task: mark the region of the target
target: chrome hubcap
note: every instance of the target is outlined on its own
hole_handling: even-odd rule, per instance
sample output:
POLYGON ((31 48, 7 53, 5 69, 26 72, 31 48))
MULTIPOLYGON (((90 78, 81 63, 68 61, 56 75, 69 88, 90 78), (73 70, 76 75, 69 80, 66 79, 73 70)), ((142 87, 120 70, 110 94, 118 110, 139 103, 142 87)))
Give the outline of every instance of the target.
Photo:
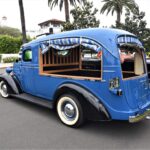
POLYGON ((75 116, 75 110, 74 106, 70 103, 66 103, 68 104, 65 104, 64 109, 64 114, 69 118, 74 118, 75 116))
POLYGON ((7 86, 2 80, 0 83, 0 95, 1 93, 2 97, 6 97, 4 98, 8 97, 8 91, 7 86))
POLYGON ((7 94, 7 88, 5 84, 3 84, 1 90, 2 88, 3 93, 6 94, 7 94))

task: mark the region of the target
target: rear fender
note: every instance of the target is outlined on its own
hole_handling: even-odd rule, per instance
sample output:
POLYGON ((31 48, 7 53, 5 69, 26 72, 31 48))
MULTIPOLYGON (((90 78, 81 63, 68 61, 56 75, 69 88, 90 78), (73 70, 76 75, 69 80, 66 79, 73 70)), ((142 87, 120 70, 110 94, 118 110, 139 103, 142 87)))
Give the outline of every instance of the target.
POLYGON ((99 112, 103 113, 107 119, 108 120, 110 120, 110 116, 106 109, 99 99, 92 93, 90 91, 79 85, 70 83, 67 83, 60 85, 55 94, 54 97, 55 100, 58 99, 58 98, 61 94, 66 92, 67 91, 66 90, 64 90, 62 89, 68 89, 67 92, 68 90, 68 93, 70 88, 71 91, 74 91, 78 93, 83 96, 83 97, 85 100, 86 101, 90 102, 88 103, 90 104, 99 112))

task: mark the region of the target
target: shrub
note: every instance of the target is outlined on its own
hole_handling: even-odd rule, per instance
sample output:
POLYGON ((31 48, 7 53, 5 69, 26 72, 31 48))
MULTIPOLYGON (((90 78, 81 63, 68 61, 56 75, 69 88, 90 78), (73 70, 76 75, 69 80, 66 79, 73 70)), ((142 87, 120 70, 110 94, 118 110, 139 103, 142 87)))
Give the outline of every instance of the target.
POLYGON ((3 62, 6 63, 10 63, 14 62, 19 58, 17 57, 5 57, 7 58, 3 58, 3 62))
MULTIPOLYGON (((14 53, 18 53, 22 44, 23 44, 22 41, 22 37, 14 37, 7 35, 0 35, 0 54, 7 54, 14 53)), ((32 40, 28 35, 27 39, 27 43, 28 42, 32 40)))
POLYGON ((0 54, 4 53, 8 54, 11 53, 18 53, 20 48, 22 44, 22 39, 20 38, 16 38, 6 35, 0 35, 0 54))
POLYGON ((20 37, 21 35, 21 33, 19 29, 5 26, 0 26, 0 35, 9 35, 15 37, 20 37))

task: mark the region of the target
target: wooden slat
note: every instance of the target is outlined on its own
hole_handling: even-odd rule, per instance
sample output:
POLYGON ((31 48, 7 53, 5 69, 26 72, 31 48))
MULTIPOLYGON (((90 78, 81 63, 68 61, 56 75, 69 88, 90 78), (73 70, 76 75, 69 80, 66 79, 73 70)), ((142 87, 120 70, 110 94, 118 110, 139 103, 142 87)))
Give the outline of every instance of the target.
POLYGON ((48 64, 50 64, 50 51, 48 51, 48 64))
POLYGON ((58 70, 54 70, 44 71, 44 73, 56 73, 60 72, 73 71, 79 70, 79 68, 75 68, 73 69, 68 69, 58 70))
POLYGON ((69 63, 69 55, 67 55, 67 63, 69 63))
POLYGON ((65 56, 65 64, 69 63, 67 61, 67 56, 65 56))
POLYGON ((58 55, 56 55, 56 59, 55 62, 56 60, 55 64, 58 64, 58 55))
POLYGON ((84 71, 95 72, 99 72, 100 71, 101 73, 101 70, 97 70, 89 69, 80 69, 84 71))
POLYGON ((76 55, 75 59, 76 57, 75 62, 78 62, 78 49, 76 47, 76 55))
POLYGON ((46 67, 59 66, 66 66, 79 65, 79 63, 70 63, 64 64, 60 63, 62 64, 45 64, 42 66, 46 67))
POLYGON ((44 55, 44 64, 46 64, 46 52, 44 55))
POLYGON ((54 64, 54 50, 52 48, 52 64, 54 64))
POLYGON ((81 49, 80 47, 79 54, 79 68, 81 71, 82 67, 82 60, 81 53, 81 49))
POLYGON ((103 80, 102 79, 102 78, 91 77, 77 76, 65 75, 53 74, 43 73, 40 75, 50 76, 64 78, 76 79, 83 80, 89 80, 96 81, 94 80, 99 81, 103 80))
POLYGON ((70 54, 69 61, 70 63, 74 63, 73 59, 74 55, 74 49, 71 50, 71 56, 70 54))
POLYGON ((145 76, 147 74, 142 74, 144 75, 132 76, 134 77, 123 78, 123 80, 136 79, 140 78, 145 76))
POLYGON ((43 73, 43 56, 41 52, 43 50, 39 49, 39 72, 40 74, 43 73))
POLYGON ((62 64, 65 64, 65 60, 63 56, 61 56, 62 58, 62 64))
POLYGON ((132 71, 121 71, 124 73, 135 73, 132 71))

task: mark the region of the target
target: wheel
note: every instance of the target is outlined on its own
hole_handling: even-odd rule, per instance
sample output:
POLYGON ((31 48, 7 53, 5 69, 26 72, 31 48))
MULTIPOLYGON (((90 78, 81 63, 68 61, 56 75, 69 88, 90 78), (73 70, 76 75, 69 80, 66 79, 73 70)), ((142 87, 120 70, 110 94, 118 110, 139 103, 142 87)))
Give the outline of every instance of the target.
POLYGON ((3 98, 8 98, 9 96, 8 90, 8 86, 6 82, 2 80, 1 82, 0 80, 0 93, 3 98))
POLYGON ((57 112, 59 117, 62 122, 63 123, 68 126, 73 127, 79 127, 82 123, 83 125, 84 119, 84 112, 82 107, 77 97, 78 96, 76 96, 72 94, 66 94, 62 95, 59 99, 57 103, 57 112))

